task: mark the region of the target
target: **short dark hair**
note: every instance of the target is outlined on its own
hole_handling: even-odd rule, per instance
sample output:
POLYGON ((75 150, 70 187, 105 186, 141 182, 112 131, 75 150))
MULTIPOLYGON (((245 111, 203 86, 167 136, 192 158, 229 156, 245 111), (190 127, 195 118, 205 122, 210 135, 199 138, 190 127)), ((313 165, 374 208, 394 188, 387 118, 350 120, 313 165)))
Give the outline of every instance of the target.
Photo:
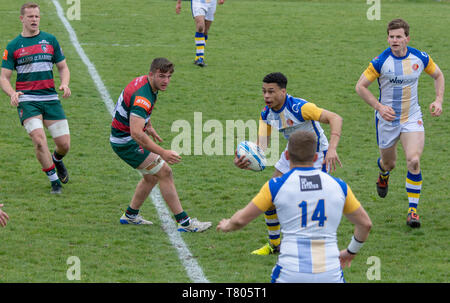
POLYGON ((405 20, 401 19, 395 19, 391 21, 390 21, 387 27, 387 33, 389 36, 389 31, 392 30, 403 28, 405 33, 405 36, 408 37, 409 35, 409 25, 405 20))
POLYGON ((152 62, 150 68, 150 72, 154 73, 158 70, 163 73, 167 73, 168 72, 173 73, 174 71, 174 64, 167 59, 162 57, 160 58, 155 58, 152 62))
POLYGON ((25 14, 25 9, 30 8, 38 8, 40 11, 40 6, 36 3, 32 2, 28 2, 28 3, 23 4, 20 10, 21 17, 22 16, 26 15, 25 14))
POLYGON ((275 83, 281 88, 286 88, 288 80, 287 79, 285 75, 279 72, 276 72, 268 74, 263 78, 263 82, 266 83, 275 83))
POLYGON ((289 157, 291 162, 295 164, 300 164, 314 161, 314 156, 316 152, 317 145, 317 141, 316 136, 313 132, 307 131, 296 131, 290 135, 289 140, 288 147, 288 151, 289 157))

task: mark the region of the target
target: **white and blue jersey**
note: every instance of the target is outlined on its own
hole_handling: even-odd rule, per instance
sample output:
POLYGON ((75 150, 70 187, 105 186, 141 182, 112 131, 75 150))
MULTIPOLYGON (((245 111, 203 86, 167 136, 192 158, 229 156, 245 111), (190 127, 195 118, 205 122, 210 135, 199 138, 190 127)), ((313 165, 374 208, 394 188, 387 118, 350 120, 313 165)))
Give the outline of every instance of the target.
POLYGON ((275 205, 283 236, 280 249, 280 253, 275 270, 279 276, 284 282, 309 282, 307 281, 289 281, 289 279, 303 279, 298 277, 321 277, 320 281, 339 282, 342 277, 339 258, 339 251, 337 243, 337 231, 343 213, 352 213, 361 206, 349 186, 343 181, 312 167, 295 167, 281 177, 272 179, 263 186, 258 194, 252 201, 260 210, 265 211, 275 205), (291 273, 302 273, 302 275, 293 274, 291 273), (314 274, 323 274, 318 276, 314 274))
POLYGON ((317 137, 317 152, 321 152, 328 150, 328 141, 320 124, 318 121, 323 110, 312 103, 300 98, 296 98, 287 94, 286 99, 283 106, 280 110, 276 111, 266 106, 261 113, 260 119, 259 136, 268 136, 271 132, 271 127, 282 133, 287 140, 291 134, 298 130, 313 132, 317 137))
MULTIPOLYGON (((369 81, 378 80, 380 92, 379 101, 384 105, 392 107, 396 114, 395 118, 390 124, 394 126, 408 122, 409 119, 416 120, 421 119, 422 115, 418 98, 418 80, 423 70, 431 75, 435 72, 436 65, 428 54, 411 47, 407 47, 407 54, 403 57, 396 57, 392 52, 390 46, 378 56, 373 59, 370 63, 364 74, 369 81)), ((377 119, 382 119, 377 111, 377 119)))

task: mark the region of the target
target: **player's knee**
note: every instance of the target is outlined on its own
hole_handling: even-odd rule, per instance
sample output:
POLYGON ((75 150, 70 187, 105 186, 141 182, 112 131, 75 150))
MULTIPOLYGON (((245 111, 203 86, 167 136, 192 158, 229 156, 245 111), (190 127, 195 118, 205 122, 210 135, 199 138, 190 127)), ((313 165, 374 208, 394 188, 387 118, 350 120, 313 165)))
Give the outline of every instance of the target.
POLYGON ((419 170, 420 166, 420 158, 417 156, 414 156, 407 158, 407 165, 409 170, 413 170, 415 171, 419 170))
POLYGON ((70 148, 70 142, 68 139, 67 141, 61 142, 57 144, 57 146, 59 153, 64 155, 67 154, 70 148))
POLYGON ((157 175, 158 178, 164 179, 171 178, 173 177, 173 173, 171 167, 166 163, 164 163, 164 164, 161 168, 157 175))

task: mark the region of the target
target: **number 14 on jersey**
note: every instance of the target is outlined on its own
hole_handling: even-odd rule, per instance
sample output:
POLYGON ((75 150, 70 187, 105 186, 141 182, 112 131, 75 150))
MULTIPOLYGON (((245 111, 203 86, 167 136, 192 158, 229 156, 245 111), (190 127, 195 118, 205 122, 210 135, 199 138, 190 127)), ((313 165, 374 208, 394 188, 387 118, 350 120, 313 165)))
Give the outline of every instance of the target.
MULTIPOLYGON (((319 227, 323 227, 325 222, 327 218, 325 215, 325 200, 323 199, 318 200, 318 201, 313 213, 310 219, 312 221, 318 221, 318 225, 319 227)), ((299 205, 299 207, 301 211, 301 227, 307 227, 308 217, 308 202, 306 201, 302 201, 299 205)), ((310 203, 309 207, 313 206, 315 206, 311 203, 310 203)))

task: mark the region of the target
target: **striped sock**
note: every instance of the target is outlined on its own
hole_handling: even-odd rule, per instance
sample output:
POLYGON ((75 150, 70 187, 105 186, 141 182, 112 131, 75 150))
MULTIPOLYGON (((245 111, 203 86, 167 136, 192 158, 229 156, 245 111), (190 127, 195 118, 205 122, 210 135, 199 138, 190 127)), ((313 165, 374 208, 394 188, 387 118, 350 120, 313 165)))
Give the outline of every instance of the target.
POLYGON ((131 206, 128 206, 127 210, 125 212, 125 216, 131 219, 137 218, 135 217, 138 215, 139 211, 139 209, 136 210, 136 209, 131 208, 131 206))
POLYGON ((414 209, 411 211, 416 211, 418 206, 422 185, 422 176, 420 171, 418 174, 412 174, 412 173, 408 171, 406 179, 406 189, 408 197, 410 212, 412 207, 414 209))
POLYGON ((377 160, 377 164, 380 170, 380 174, 383 176, 387 176, 391 173, 389 171, 385 171, 382 167, 380 163, 381 158, 379 157, 377 160))
POLYGON ((46 169, 42 169, 42 171, 46 174, 48 178, 51 183, 60 183, 60 181, 56 173, 55 164, 52 165, 52 166, 46 169))
POLYGON ((204 59, 205 43, 205 37, 203 33, 196 32, 195 35, 196 53, 195 61, 196 60, 198 60, 200 58, 204 59))
POLYGON ((275 208, 267 210, 264 214, 265 221, 268 229, 269 239, 270 244, 274 247, 275 247, 279 246, 281 241, 280 238, 281 231, 280 229, 280 225, 277 214, 275 208))
POLYGON ((176 222, 183 226, 188 226, 190 223, 190 218, 185 211, 184 211, 179 214, 175 215, 176 222))

